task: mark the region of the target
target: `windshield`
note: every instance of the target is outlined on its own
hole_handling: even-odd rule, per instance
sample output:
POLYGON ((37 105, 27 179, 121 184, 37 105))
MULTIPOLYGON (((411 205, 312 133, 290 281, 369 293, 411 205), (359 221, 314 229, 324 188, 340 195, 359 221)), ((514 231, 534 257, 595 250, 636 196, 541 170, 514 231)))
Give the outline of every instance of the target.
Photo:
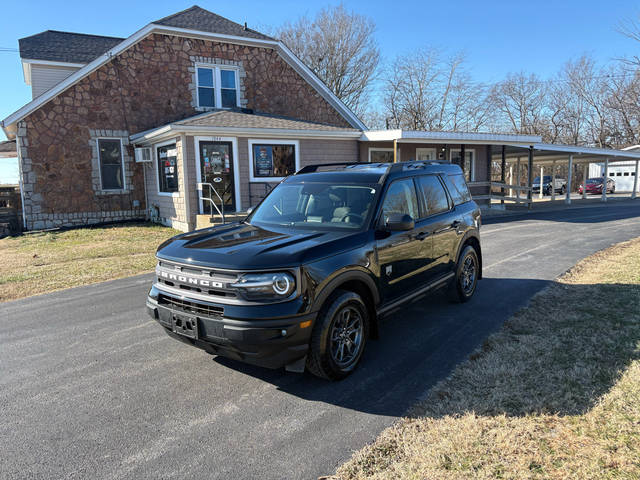
MULTIPOLYGON (((544 180, 543 183, 546 183, 551 182, 552 178, 551 176, 543 176, 544 180)), ((537 178, 536 176, 533 182, 534 183, 540 183, 540 177, 538 176, 537 178)))
POLYGON ((589 178, 588 180, 587 178, 586 184, 600 184, 603 182, 603 178, 589 178))
POLYGON ((320 230, 336 229, 357 230, 363 228, 373 208, 377 185, 313 183, 281 183, 276 187, 248 218, 249 223, 253 225, 271 225, 305 227, 320 230))

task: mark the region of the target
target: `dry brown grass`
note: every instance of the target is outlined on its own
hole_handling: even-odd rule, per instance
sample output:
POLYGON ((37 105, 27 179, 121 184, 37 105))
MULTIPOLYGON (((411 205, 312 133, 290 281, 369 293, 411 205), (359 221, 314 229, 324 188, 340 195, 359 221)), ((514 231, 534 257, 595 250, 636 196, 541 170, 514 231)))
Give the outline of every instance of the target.
POLYGON ((338 469, 336 479, 381 479, 546 478, 563 479, 640 478, 640 238, 613 247, 589 257, 532 299, 531 304, 512 318, 448 378, 432 389, 425 400, 415 407, 410 416, 384 431, 374 443, 355 453, 351 460, 338 469))
POLYGON ((180 233, 170 228, 148 224, 128 224, 110 227, 77 229, 65 231, 38 233, 0 239, 0 302, 16 299, 71 287, 124 277, 152 270, 155 264, 154 255, 157 246, 169 237, 180 233))

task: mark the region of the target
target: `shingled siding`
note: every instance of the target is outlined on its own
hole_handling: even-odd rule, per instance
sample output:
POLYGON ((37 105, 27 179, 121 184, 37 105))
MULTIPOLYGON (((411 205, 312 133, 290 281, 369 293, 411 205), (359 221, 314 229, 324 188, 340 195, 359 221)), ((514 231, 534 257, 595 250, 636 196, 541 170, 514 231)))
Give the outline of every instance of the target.
MULTIPOLYGON (((187 164, 183 161, 185 154, 181 137, 177 137, 175 141, 177 152, 178 186, 178 192, 172 193, 160 193, 158 183, 158 165, 156 148, 153 149, 153 161, 145 164, 145 173, 147 192, 147 199, 149 206, 154 212, 152 215, 156 221, 165 225, 184 231, 189 230, 185 190, 187 190, 188 174, 185 170, 187 164)), ((196 188, 194 184, 189 188, 196 188)))
MULTIPOLYGON (((194 56, 241 62, 246 73, 243 83, 247 107, 258 111, 340 126, 348 126, 346 121, 272 49, 234 45, 158 34, 153 34, 119 55, 44 105, 21 122, 19 131, 22 160, 28 162, 30 172, 22 172, 31 188, 25 191, 25 212, 28 229, 53 226, 76 224, 89 214, 99 222, 114 218, 134 218, 146 209, 143 182, 143 167, 138 164, 132 165, 133 173, 131 191, 118 195, 98 195, 92 186, 90 130, 108 130, 135 133, 197 114, 193 106, 190 88, 194 56), (33 214, 37 211, 44 224, 36 224, 33 214), (118 214, 112 212, 135 212, 118 214), (109 215, 100 215, 105 210, 109 215)), ((133 156, 132 146, 128 146, 128 155, 133 156)))

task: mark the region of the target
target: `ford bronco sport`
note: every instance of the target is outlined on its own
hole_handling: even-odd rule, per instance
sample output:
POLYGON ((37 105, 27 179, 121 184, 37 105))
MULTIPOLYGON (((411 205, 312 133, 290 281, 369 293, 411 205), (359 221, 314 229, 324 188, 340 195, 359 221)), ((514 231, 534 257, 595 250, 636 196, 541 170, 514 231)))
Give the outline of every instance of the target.
POLYGON ((306 368, 317 376, 335 380, 345 377, 357 367, 368 339, 378 335, 380 319, 416 296, 443 287, 455 301, 464 302, 470 299, 482 274, 482 260, 479 231, 481 221, 479 208, 471 198, 460 167, 456 165, 408 162, 391 164, 337 164, 308 166, 282 181, 242 222, 222 225, 179 235, 158 246, 156 278, 147 298, 147 311, 172 337, 211 353, 267 367, 302 372, 306 368))

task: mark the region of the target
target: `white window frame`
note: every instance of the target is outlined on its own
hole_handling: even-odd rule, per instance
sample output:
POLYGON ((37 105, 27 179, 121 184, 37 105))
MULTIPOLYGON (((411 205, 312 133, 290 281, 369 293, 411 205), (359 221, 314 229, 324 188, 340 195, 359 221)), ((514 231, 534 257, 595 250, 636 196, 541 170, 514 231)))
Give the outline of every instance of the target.
POLYGON ((300 166, 301 156, 299 142, 298 140, 286 140, 264 139, 249 139, 248 141, 250 168, 250 182, 279 182, 286 177, 256 177, 254 174, 254 151, 253 147, 255 144, 276 145, 294 145, 295 171, 300 170, 300 166))
MULTIPOLYGON (((371 157, 372 152, 376 151, 381 152, 393 152, 394 150, 393 148, 373 147, 369 147, 368 150, 368 162, 370 163, 372 162, 371 157)), ((398 151, 397 155, 398 159, 396 160, 400 161, 399 156, 400 158, 400 151, 398 148, 398 151)))
POLYGON ((98 169, 100 185, 100 190, 104 192, 127 192, 126 173, 124 159, 124 147, 123 142, 121 137, 97 137, 96 142, 98 165, 98 169), (100 140, 118 140, 120 143, 121 165, 122 167, 122 188, 116 189, 110 189, 104 188, 102 181, 102 168, 100 152, 100 140))
MULTIPOLYGON (((158 168, 158 164, 157 149, 164 146, 175 144, 177 149, 177 139, 173 139, 160 143, 154 144, 152 156, 154 164, 154 169, 156 173, 156 181, 157 193, 159 196, 172 197, 179 197, 181 193, 180 183, 182 179, 178 178, 178 192, 162 192, 160 189, 160 179, 159 181, 160 172, 158 168)), ((178 168, 179 158, 176 158, 176 168, 178 168)))
POLYGON ((426 152, 434 154, 433 155, 433 159, 430 161, 437 161, 437 148, 433 148, 429 147, 431 148, 416 148, 416 156, 415 160, 418 161, 419 153, 423 153, 426 152))
MULTIPOLYGON (((476 149, 472 148, 468 149, 465 148, 465 156, 468 152, 472 152, 471 163, 471 169, 469 178, 471 183, 475 181, 475 168, 477 155, 476 154, 476 149)), ((460 153, 462 149, 459 148, 455 149, 449 149, 449 163, 453 162, 454 153, 460 153)))
MULTIPOLYGON (((204 63, 196 63, 195 66, 196 92, 197 109, 229 109, 234 107, 222 107, 221 80, 221 70, 231 70, 235 72, 236 105, 236 107, 240 107, 240 84, 239 80, 240 68, 232 65, 223 65, 204 63), (200 106, 199 89, 200 88, 198 70, 200 68, 204 68, 213 70, 213 88, 214 92, 215 106, 200 106)), ((207 86, 205 88, 212 88, 207 86)))

